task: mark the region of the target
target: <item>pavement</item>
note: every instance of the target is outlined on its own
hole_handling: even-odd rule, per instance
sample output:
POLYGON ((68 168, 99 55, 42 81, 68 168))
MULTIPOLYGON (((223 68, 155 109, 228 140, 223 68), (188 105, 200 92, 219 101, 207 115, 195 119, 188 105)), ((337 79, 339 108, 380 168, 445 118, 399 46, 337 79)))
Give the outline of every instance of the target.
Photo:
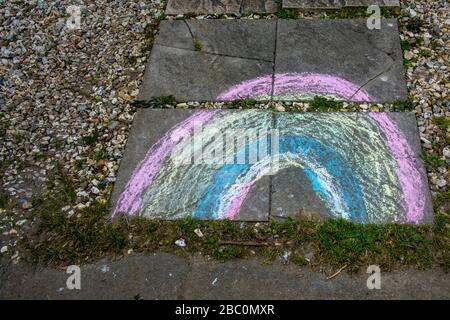
POLYGON ((224 263, 209 261, 200 256, 187 260, 170 254, 158 253, 147 255, 133 255, 113 261, 105 259, 96 263, 80 266, 80 280, 81 290, 69 290, 66 283, 71 274, 66 274, 66 269, 34 268, 24 265, 0 264, 0 299, 37 299, 41 300, 78 299, 124 299, 128 300, 141 299, 151 300, 170 299, 218 300, 245 299, 354 299, 362 300, 373 299, 450 299, 450 275, 439 269, 423 271, 408 269, 380 273, 381 289, 368 289, 367 282, 370 275, 363 270, 356 274, 348 274, 345 270, 331 279, 327 279, 331 275, 312 270, 308 267, 299 267, 278 262, 266 264, 254 259, 240 260, 224 263))
POLYGON ((415 116, 409 113, 284 113, 260 110, 139 109, 135 119, 117 178, 112 198, 113 214, 139 215, 153 219, 178 219, 192 216, 201 219, 220 219, 227 218, 238 221, 265 221, 296 216, 303 212, 313 212, 324 218, 346 218, 358 223, 433 223, 433 211, 425 167, 420 157, 421 147, 415 116))
POLYGON ((151 55, 138 100, 148 100, 153 97, 173 95, 177 101, 228 101, 243 98, 253 98, 258 100, 293 101, 311 100, 316 94, 347 101, 366 102, 392 102, 405 99, 407 92, 397 23, 396 19, 382 19, 380 29, 368 30, 366 19, 296 20, 200 20, 191 19, 162 21, 151 55))
POLYGON ((168 0, 166 11, 166 15, 194 14, 198 15, 207 14, 243 14, 250 13, 265 14, 274 13, 281 9, 298 9, 302 10, 319 9, 338 9, 346 7, 362 7, 372 5, 378 5, 381 7, 399 7, 399 0, 168 0))

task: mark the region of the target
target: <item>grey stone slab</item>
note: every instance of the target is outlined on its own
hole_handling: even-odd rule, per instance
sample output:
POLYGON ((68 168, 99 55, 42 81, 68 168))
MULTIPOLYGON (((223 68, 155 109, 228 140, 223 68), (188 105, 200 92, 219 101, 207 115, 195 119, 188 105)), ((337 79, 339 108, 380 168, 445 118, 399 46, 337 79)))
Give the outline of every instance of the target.
POLYGON ((383 130, 381 123, 387 120, 390 125, 388 130, 393 130, 394 124, 396 129, 401 135, 410 151, 409 153, 404 152, 400 152, 397 156, 401 158, 413 158, 413 160, 420 159, 422 151, 419 132, 415 114, 411 112, 391 112, 387 113, 359 113, 357 120, 357 130, 355 130, 355 139, 361 142, 361 152, 353 152, 354 162, 383 162, 384 158, 381 153, 377 153, 385 144, 385 140, 387 129, 383 130), (381 118, 379 124, 372 118, 380 115, 387 115, 387 118, 381 118), (383 137, 378 144, 373 137, 383 137))
POLYGON ((173 95, 177 101, 216 101, 221 94, 238 83, 245 81, 249 78, 255 78, 272 73, 272 62, 262 61, 217 55, 182 49, 178 49, 155 45, 152 51, 150 60, 139 95, 139 100, 147 100, 153 97, 173 95))
POLYGON ((244 13, 257 13, 261 14, 268 13, 273 13, 277 12, 280 6, 280 1, 278 0, 243 0, 242 4, 242 8, 241 12, 244 13))
POLYGON ((279 166, 280 172, 272 178, 271 209, 271 216, 277 218, 294 217, 300 213, 325 218, 346 218, 358 223, 433 223, 433 212, 426 171, 419 156, 420 145, 414 116, 407 113, 389 113, 359 114, 332 113, 319 115, 309 114, 276 114, 276 126, 284 140, 280 139, 280 155, 289 154, 279 166))
POLYGON ((272 182, 272 191, 271 196, 272 200, 271 217, 276 220, 291 217, 291 218, 298 217, 308 218, 309 217, 326 219, 332 217, 324 201, 313 191, 311 183, 308 179, 303 171, 292 167, 283 170, 273 177, 272 182))
POLYGON ((288 100, 309 99, 315 94, 329 95, 339 99, 357 101, 390 102, 405 99, 407 92, 402 61, 402 54, 399 42, 397 23, 395 19, 383 19, 380 30, 368 30, 365 19, 354 19, 334 20, 279 20, 275 68, 276 72, 274 100, 288 100))
POLYGON ((298 269, 290 265, 282 265, 281 261, 265 265, 256 260, 250 260, 231 261, 224 264, 205 262, 201 260, 193 262, 193 270, 186 282, 184 297, 188 299, 197 299, 201 300, 218 299, 222 300, 235 299, 275 300, 288 299, 390 299, 429 299, 433 297, 441 299, 448 299, 450 283, 448 280, 450 275, 442 270, 419 271, 406 269, 389 272, 383 272, 381 290, 368 290, 367 285, 368 276, 365 269, 355 274, 351 274, 344 271, 330 281, 327 274, 315 272, 308 267, 298 269))
POLYGON ((93 264, 80 266, 81 278, 81 290, 69 290, 65 284, 69 276, 65 269, 61 270, 46 268, 33 269, 27 266, 15 266, 15 271, 6 278, 1 278, 0 291, 0 298, 5 299, 18 299, 25 300, 32 299, 67 300, 90 299, 94 300, 123 299, 129 300, 142 299, 154 300, 167 299, 176 299, 182 292, 182 286, 184 279, 190 268, 187 261, 177 256, 163 253, 130 256, 125 259, 114 261, 103 260, 93 264))
POLYGON ((238 13, 240 12, 241 0, 169 0, 166 9, 166 14, 170 15, 187 14, 191 13, 196 14, 227 14, 238 13))
POLYGON ((194 50, 194 42, 201 44, 201 52, 229 56, 274 62, 274 53, 276 22, 267 20, 263 21, 245 20, 173 20, 171 21, 162 21, 160 25, 160 30, 155 42, 158 45, 190 50, 194 50))
POLYGON ((63 270, 30 266, 20 262, 17 266, 6 259, 0 258, 0 298, 4 300, 18 299, 23 300, 32 299, 37 300, 102 299, 106 300, 123 299, 128 300, 143 299, 147 300, 158 299, 180 300, 185 299, 243 300, 294 299, 355 299, 359 300, 380 299, 450 299, 450 274, 439 268, 427 270, 404 269, 388 271, 382 270, 381 290, 369 290, 366 285, 368 276, 365 269, 351 273, 344 271, 332 279, 327 279, 330 273, 318 272, 308 267, 299 268, 291 263, 285 264, 279 261, 268 264, 256 259, 238 260, 220 263, 197 257, 190 259, 183 259, 171 254, 149 254, 147 255, 129 255, 115 261, 98 261, 88 265, 81 265, 81 290, 67 290, 66 282, 69 275, 63 270))
POLYGON ((249 152, 245 158, 238 158, 233 154, 245 154, 246 137, 252 141, 259 136, 253 129, 265 130, 270 128, 272 123, 272 113, 258 110, 244 111, 207 111, 155 109, 140 109, 136 115, 130 136, 120 168, 111 201, 112 205, 112 217, 122 213, 134 216, 138 215, 154 219, 173 220, 192 216, 199 219, 215 219, 228 218, 239 221, 267 221, 269 212, 270 179, 266 177, 257 180, 247 173, 247 164, 252 164, 249 152), (234 141, 225 140, 227 136, 237 138, 235 147, 234 141))
POLYGON ((294 9, 337 9, 345 7, 363 7, 373 5, 377 5, 383 7, 399 7, 400 5, 399 0, 283 0, 282 4, 283 8, 294 9))

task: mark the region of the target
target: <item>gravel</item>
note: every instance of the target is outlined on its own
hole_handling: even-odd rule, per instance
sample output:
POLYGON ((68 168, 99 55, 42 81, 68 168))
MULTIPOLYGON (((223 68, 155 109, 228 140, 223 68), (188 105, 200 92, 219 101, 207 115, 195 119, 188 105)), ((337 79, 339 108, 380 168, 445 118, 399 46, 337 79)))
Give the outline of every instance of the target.
MULTIPOLYGON (((163 14, 164 7, 160 0, 99 1, 84 3, 81 7, 81 30, 69 30, 66 25, 69 16, 65 9, 75 1, 18 1, 0 0, 0 187, 14 205, 6 210, 0 209, 0 231, 7 240, 8 247, 13 248, 22 236, 21 231, 28 230, 33 197, 45 191, 51 176, 59 170, 70 174, 76 183, 76 205, 63 207, 62 214, 72 215, 74 210, 88 206, 95 200, 107 201, 113 186, 135 110, 130 104, 137 97, 150 49, 149 41, 152 37, 151 23, 163 14), (11 235, 10 230, 20 230, 11 235)), ((402 2, 402 12, 405 16, 400 19, 402 43, 410 45, 405 52, 407 63, 406 76, 411 97, 414 101, 421 139, 426 152, 437 154, 444 163, 440 168, 429 168, 429 178, 433 194, 445 190, 450 183, 449 165, 450 161, 449 141, 450 131, 438 127, 432 119, 437 116, 450 118, 449 90, 450 2, 424 0, 402 2), (407 28, 411 21, 421 21, 419 29, 407 28)), ((345 104, 344 111, 393 111, 393 105, 345 104)), ((274 108, 280 112, 296 109, 308 110, 309 103, 257 104, 257 108, 274 108)), ((221 103, 201 103, 193 101, 177 103, 176 108, 222 108, 228 105, 221 103)), ((265 16, 251 15, 245 19, 271 19, 272 15, 265 16)), ((199 19, 211 18, 200 15, 199 19)))

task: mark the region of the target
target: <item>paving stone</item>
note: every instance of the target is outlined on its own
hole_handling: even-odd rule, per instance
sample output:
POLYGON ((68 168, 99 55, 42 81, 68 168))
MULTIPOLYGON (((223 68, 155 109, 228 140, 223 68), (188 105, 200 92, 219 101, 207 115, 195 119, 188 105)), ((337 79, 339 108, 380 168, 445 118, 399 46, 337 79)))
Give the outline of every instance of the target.
POLYGON ((210 54, 182 49, 171 48, 155 45, 153 48, 149 66, 146 71, 143 84, 140 91, 139 100, 147 100, 153 97, 173 95, 177 101, 215 101, 220 95, 238 82, 246 81, 250 77, 255 78, 269 74, 272 70, 272 63, 269 62, 210 54))
POLYGON ((372 115, 364 113, 358 114, 332 113, 323 115, 305 114, 277 114, 276 119, 276 128, 281 132, 280 147, 280 159, 285 161, 278 166, 280 173, 272 178, 271 215, 276 218, 294 216, 301 214, 311 217, 336 218, 340 216, 359 223, 433 223, 433 212, 425 169, 420 159, 417 139, 418 135, 415 122, 408 113, 377 113, 372 115))
POLYGON ((380 30, 368 30, 365 19, 334 20, 279 20, 275 69, 276 70, 274 96, 274 100, 289 100, 308 99, 317 94, 353 101, 391 102, 406 98, 406 87, 396 19, 382 20, 382 26, 380 30))
POLYGON ((244 58, 273 62, 274 58, 274 53, 276 22, 267 20, 263 21, 247 20, 175 20, 171 21, 162 21, 160 25, 160 31, 154 44, 190 50, 194 50, 194 42, 201 44, 201 52, 244 58))
POLYGON ((264 131, 272 125, 272 113, 257 110, 247 111, 223 111, 163 110, 141 109, 137 114, 121 165, 112 200, 113 208, 112 216, 123 212, 133 215, 172 220, 192 216, 201 219, 213 219, 229 217, 239 221, 267 221, 269 212, 270 178, 254 179, 250 164, 257 160, 251 160, 250 155, 242 159, 234 157, 234 147, 227 148, 216 140, 233 135, 239 139, 236 143, 236 150, 244 150, 235 155, 245 155, 246 136, 253 142, 258 135, 253 129, 258 128, 264 131), (224 154, 226 161, 220 160, 221 150, 232 150, 224 154), (196 135, 192 138, 194 127, 196 135))
POLYGON ((273 13, 277 12, 280 6, 279 1, 280 0, 243 0, 242 4, 242 8, 241 12, 244 13, 257 13, 261 14, 268 13, 273 13))
POLYGON ((190 13, 197 14, 227 14, 238 13, 240 12, 241 0, 169 0, 167 6, 166 10, 166 14, 171 15, 186 14, 190 13))
POLYGON ((418 131, 410 129, 416 126, 414 117, 407 113, 274 113, 260 110, 240 111, 210 110, 202 111, 171 109, 158 110, 146 109, 138 112, 119 173, 113 197, 113 215, 121 212, 153 218, 176 219, 191 216, 201 219, 231 218, 240 221, 266 221, 270 212, 273 219, 304 215, 311 218, 346 218, 358 223, 433 223, 433 213, 426 172, 418 153, 418 131), (270 145, 264 133, 273 128, 277 131, 270 145), (222 143, 232 136, 238 139, 236 147, 222 143), (268 155, 268 149, 274 157, 262 156, 268 155))
POLYGON ((382 20, 382 30, 368 30, 365 19, 355 20, 279 20, 277 41, 275 41, 276 21, 222 20, 178 21, 169 21, 161 23, 161 29, 152 52, 139 99, 144 100, 157 96, 172 95, 179 101, 200 100, 200 101, 233 100, 244 98, 253 98, 259 100, 308 100, 317 95, 352 101, 392 102, 406 98, 406 86, 403 70, 402 57, 396 20, 382 20), (277 43, 275 65, 273 63, 275 42, 277 43), (201 50, 195 52, 194 43, 200 44, 201 50), (274 68, 276 73, 273 78, 274 68))
MULTIPOLYGON (((210 20, 207 21, 190 22, 176 21, 162 23, 160 33, 157 37, 146 72, 145 78, 140 93, 139 100, 145 100, 157 96, 173 95, 178 101, 188 101, 192 100, 209 101, 218 100, 219 96, 237 84, 249 79, 265 76, 270 78, 273 71, 273 56, 275 41, 276 21, 254 21, 234 20, 230 21, 210 20), (193 50, 193 36, 203 49, 199 51, 193 50)), ((271 81, 266 84, 265 92, 270 95, 271 81)))
POLYGON ((283 0, 282 4, 283 8, 294 9, 337 9, 345 7, 363 7, 373 5, 378 5, 382 7, 399 7, 400 5, 399 0, 283 0))

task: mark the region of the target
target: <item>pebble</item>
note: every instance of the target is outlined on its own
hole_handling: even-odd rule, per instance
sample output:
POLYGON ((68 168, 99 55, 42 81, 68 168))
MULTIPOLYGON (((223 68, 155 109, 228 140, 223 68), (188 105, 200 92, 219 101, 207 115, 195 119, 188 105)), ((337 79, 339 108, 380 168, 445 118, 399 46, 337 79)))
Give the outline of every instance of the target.
POLYGON ((175 244, 180 247, 186 247, 186 243, 184 239, 180 239, 176 241, 175 240, 175 244))

